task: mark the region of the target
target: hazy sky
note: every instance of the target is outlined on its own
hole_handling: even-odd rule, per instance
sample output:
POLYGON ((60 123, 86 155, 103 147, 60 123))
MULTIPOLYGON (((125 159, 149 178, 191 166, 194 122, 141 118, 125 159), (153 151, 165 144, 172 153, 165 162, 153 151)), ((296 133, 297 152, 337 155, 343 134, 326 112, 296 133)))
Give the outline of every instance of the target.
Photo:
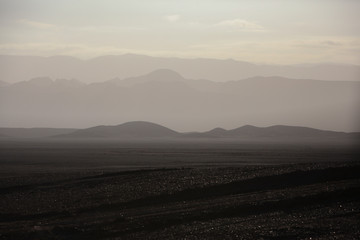
POLYGON ((298 63, 334 62, 360 64, 360 0, 251 0, 247 1, 231 0, 177 0, 61 0, 57 1, 43 0, 0 0, 0 54, 35 55, 45 56, 60 55, 67 55, 83 58, 90 58, 102 55, 132 53, 156 56, 196 58, 196 57, 209 58, 233 59, 261 63, 291 64, 298 63))

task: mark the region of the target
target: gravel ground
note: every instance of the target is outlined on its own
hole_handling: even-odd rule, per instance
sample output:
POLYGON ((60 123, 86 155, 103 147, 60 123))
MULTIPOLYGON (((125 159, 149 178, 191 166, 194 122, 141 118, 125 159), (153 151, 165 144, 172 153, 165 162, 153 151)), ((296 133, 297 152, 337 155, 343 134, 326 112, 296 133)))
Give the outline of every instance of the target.
POLYGON ((35 146, 26 144, 19 146, 12 144, 0 146, 0 239, 360 239, 360 164, 357 160, 360 153, 343 148, 323 148, 267 146, 240 146, 235 149, 214 149, 198 148, 184 149, 138 148, 96 147, 45 145, 39 144, 35 146))
POLYGON ((330 163, 323 164, 294 164, 290 165, 196 168, 162 169, 99 173, 95 172, 64 173, 44 174, 33 174, 26 185, 16 185, 10 181, 17 178, 7 177, 0 189, 0 230, 2 239, 217 239, 221 238, 228 239, 360 239, 360 205, 359 193, 360 187, 359 164, 330 163))

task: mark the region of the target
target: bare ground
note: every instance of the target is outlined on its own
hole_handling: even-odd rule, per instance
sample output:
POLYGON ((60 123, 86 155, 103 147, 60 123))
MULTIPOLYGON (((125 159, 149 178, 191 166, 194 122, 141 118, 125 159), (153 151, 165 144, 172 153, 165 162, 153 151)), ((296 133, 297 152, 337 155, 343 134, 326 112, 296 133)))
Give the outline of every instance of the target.
POLYGON ((0 239, 360 239, 360 164, 355 161, 323 161, 316 163, 307 162, 288 164, 266 164, 226 166, 194 166, 131 170, 116 170, 108 171, 98 168, 76 168, 71 170, 38 172, 34 171, 21 174, 5 174, 1 176, 0 195, 0 239))

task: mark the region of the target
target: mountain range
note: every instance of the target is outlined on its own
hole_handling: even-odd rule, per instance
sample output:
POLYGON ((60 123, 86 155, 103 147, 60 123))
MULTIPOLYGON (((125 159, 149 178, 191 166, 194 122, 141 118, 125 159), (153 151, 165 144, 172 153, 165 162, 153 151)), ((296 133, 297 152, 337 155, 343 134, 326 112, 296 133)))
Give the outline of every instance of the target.
POLYGON ((117 78, 98 83, 86 84, 77 80, 65 79, 58 79, 54 80, 48 77, 38 78, 12 84, 4 84, 0 88, 0 110, 1 114, 0 127, 20 127, 83 128, 97 125, 99 122, 111 125, 121 122, 126 122, 138 119, 167 125, 182 131, 206 130, 214 126, 223 126, 227 128, 233 128, 239 125, 245 125, 249 123, 260 126, 266 126, 279 124, 295 126, 305 126, 315 128, 349 132, 359 131, 360 82, 348 81, 326 81, 302 79, 292 79, 281 77, 254 77, 237 81, 217 82, 184 78, 178 73, 169 69, 160 69, 141 76, 121 79, 117 78))
POLYGON ((289 141, 306 140, 330 141, 333 140, 339 141, 348 140, 359 140, 360 133, 348 133, 322 130, 304 127, 292 126, 285 126, 279 125, 267 127, 259 127, 248 125, 233 129, 227 130, 221 128, 217 128, 204 132, 181 133, 155 123, 140 121, 134 121, 118 125, 112 126, 99 126, 83 129, 60 129, 38 128, 29 129, 9 128, 0 128, 0 134, 1 138, 36 138, 51 137, 55 139, 121 139, 125 140, 144 139, 179 139, 184 141, 194 139, 213 139, 244 140, 259 140, 263 139, 274 140, 285 140, 289 141))
POLYGON ((222 82, 238 80, 258 76, 282 76, 288 78, 345 81, 360 81, 360 66, 356 65, 333 64, 329 63, 317 64, 281 65, 263 65, 229 59, 224 60, 199 58, 199 59, 164 58, 130 54, 125 55, 103 56, 87 60, 83 60, 67 56, 56 56, 50 57, 28 56, 0 55, 0 80, 11 83, 27 80, 44 76, 48 76, 54 79, 77 79, 81 81, 89 83, 94 82, 101 82, 116 78, 120 79, 143 75, 156 69, 171 69, 179 73, 186 78, 193 79, 205 79, 222 82))
POLYGON ((58 135, 57 137, 78 138, 140 138, 148 138, 171 137, 176 137, 180 135, 180 133, 160 125, 153 123, 141 121, 136 121, 132 122, 128 122, 120 125, 112 126, 98 126, 85 129, 81 129, 67 134, 58 135))

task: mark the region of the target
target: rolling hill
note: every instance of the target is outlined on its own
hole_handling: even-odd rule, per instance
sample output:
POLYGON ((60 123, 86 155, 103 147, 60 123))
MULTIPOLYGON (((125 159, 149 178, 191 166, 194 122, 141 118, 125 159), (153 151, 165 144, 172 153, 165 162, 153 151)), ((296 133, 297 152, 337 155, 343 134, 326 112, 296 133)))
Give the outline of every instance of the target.
POLYGON ((291 138, 320 138, 329 139, 339 137, 346 137, 354 135, 356 133, 348 133, 332 131, 328 131, 311 128, 306 127, 277 125, 266 127, 258 127, 250 125, 246 125, 241 127, 229 130, 222 129, 220 128, 216 128, 210 131, 198 134, 198 137, 204 136, 205 137, 228 138, 291 138))
POLYGON ((58 135, 55 137, 60 138, 110 138, 133 139, 155 138, 178 139, 187 140, 196 138, 201 139, 215 139, 252 140, 262 139, 275 140, 309 140, 314 139, 327 141, 326 140, 356 139, 360 137, 360 133, 348 133, 332 131, 328 131, 305 127, 276 125, 267 127, 258 127, 250 125, 246 125, 241 127, 229 130, 218 128, 205 132, 185 133, 180 133, 155 123, 140 121, 134 121, 114 126, 98 126, 85 129, 77 130, 68 134, 58 135))
POLYGON ((241 141, 258 141, 267 142, 271 141, 310 142, 314 141, 325 143, 331 141, 353 143, 358 143, 360 139, 360 133, 356 132, 348 133, 332 131, 328 131, 305 127, 276 125, 267 127, 258 127, 250 125, 246 125, 236 128, 228 130, 221 128, 215 128, 209 131, 185 133, 178 132, 158 124, 144 121, 134 121, 124 123, 119 125, 107 126, 102 125, 83 129, 60 129, 38 128, 0 128, 0 137, 4 140, 11 138, 35 138, 39 138, 67 140, 75 139, 80 140, 92 139, 103 140, 113 140, 118 139, 125 140, 150 140, 154 139, 163 140, 177 140, 183 142, 192 141, 194 140, 199 141, 218 140, 222 141, 224 140, 232 142, 241 141))
POLYGON ((78 130, 68 134, 60 135, 56 137, 69 138, 130 138, 147 138, 170 137, 175 137, 181 134, 170 129, 157 124, 143 121, 135 121, 113 126, 98 126, 90 128, 78 130))

